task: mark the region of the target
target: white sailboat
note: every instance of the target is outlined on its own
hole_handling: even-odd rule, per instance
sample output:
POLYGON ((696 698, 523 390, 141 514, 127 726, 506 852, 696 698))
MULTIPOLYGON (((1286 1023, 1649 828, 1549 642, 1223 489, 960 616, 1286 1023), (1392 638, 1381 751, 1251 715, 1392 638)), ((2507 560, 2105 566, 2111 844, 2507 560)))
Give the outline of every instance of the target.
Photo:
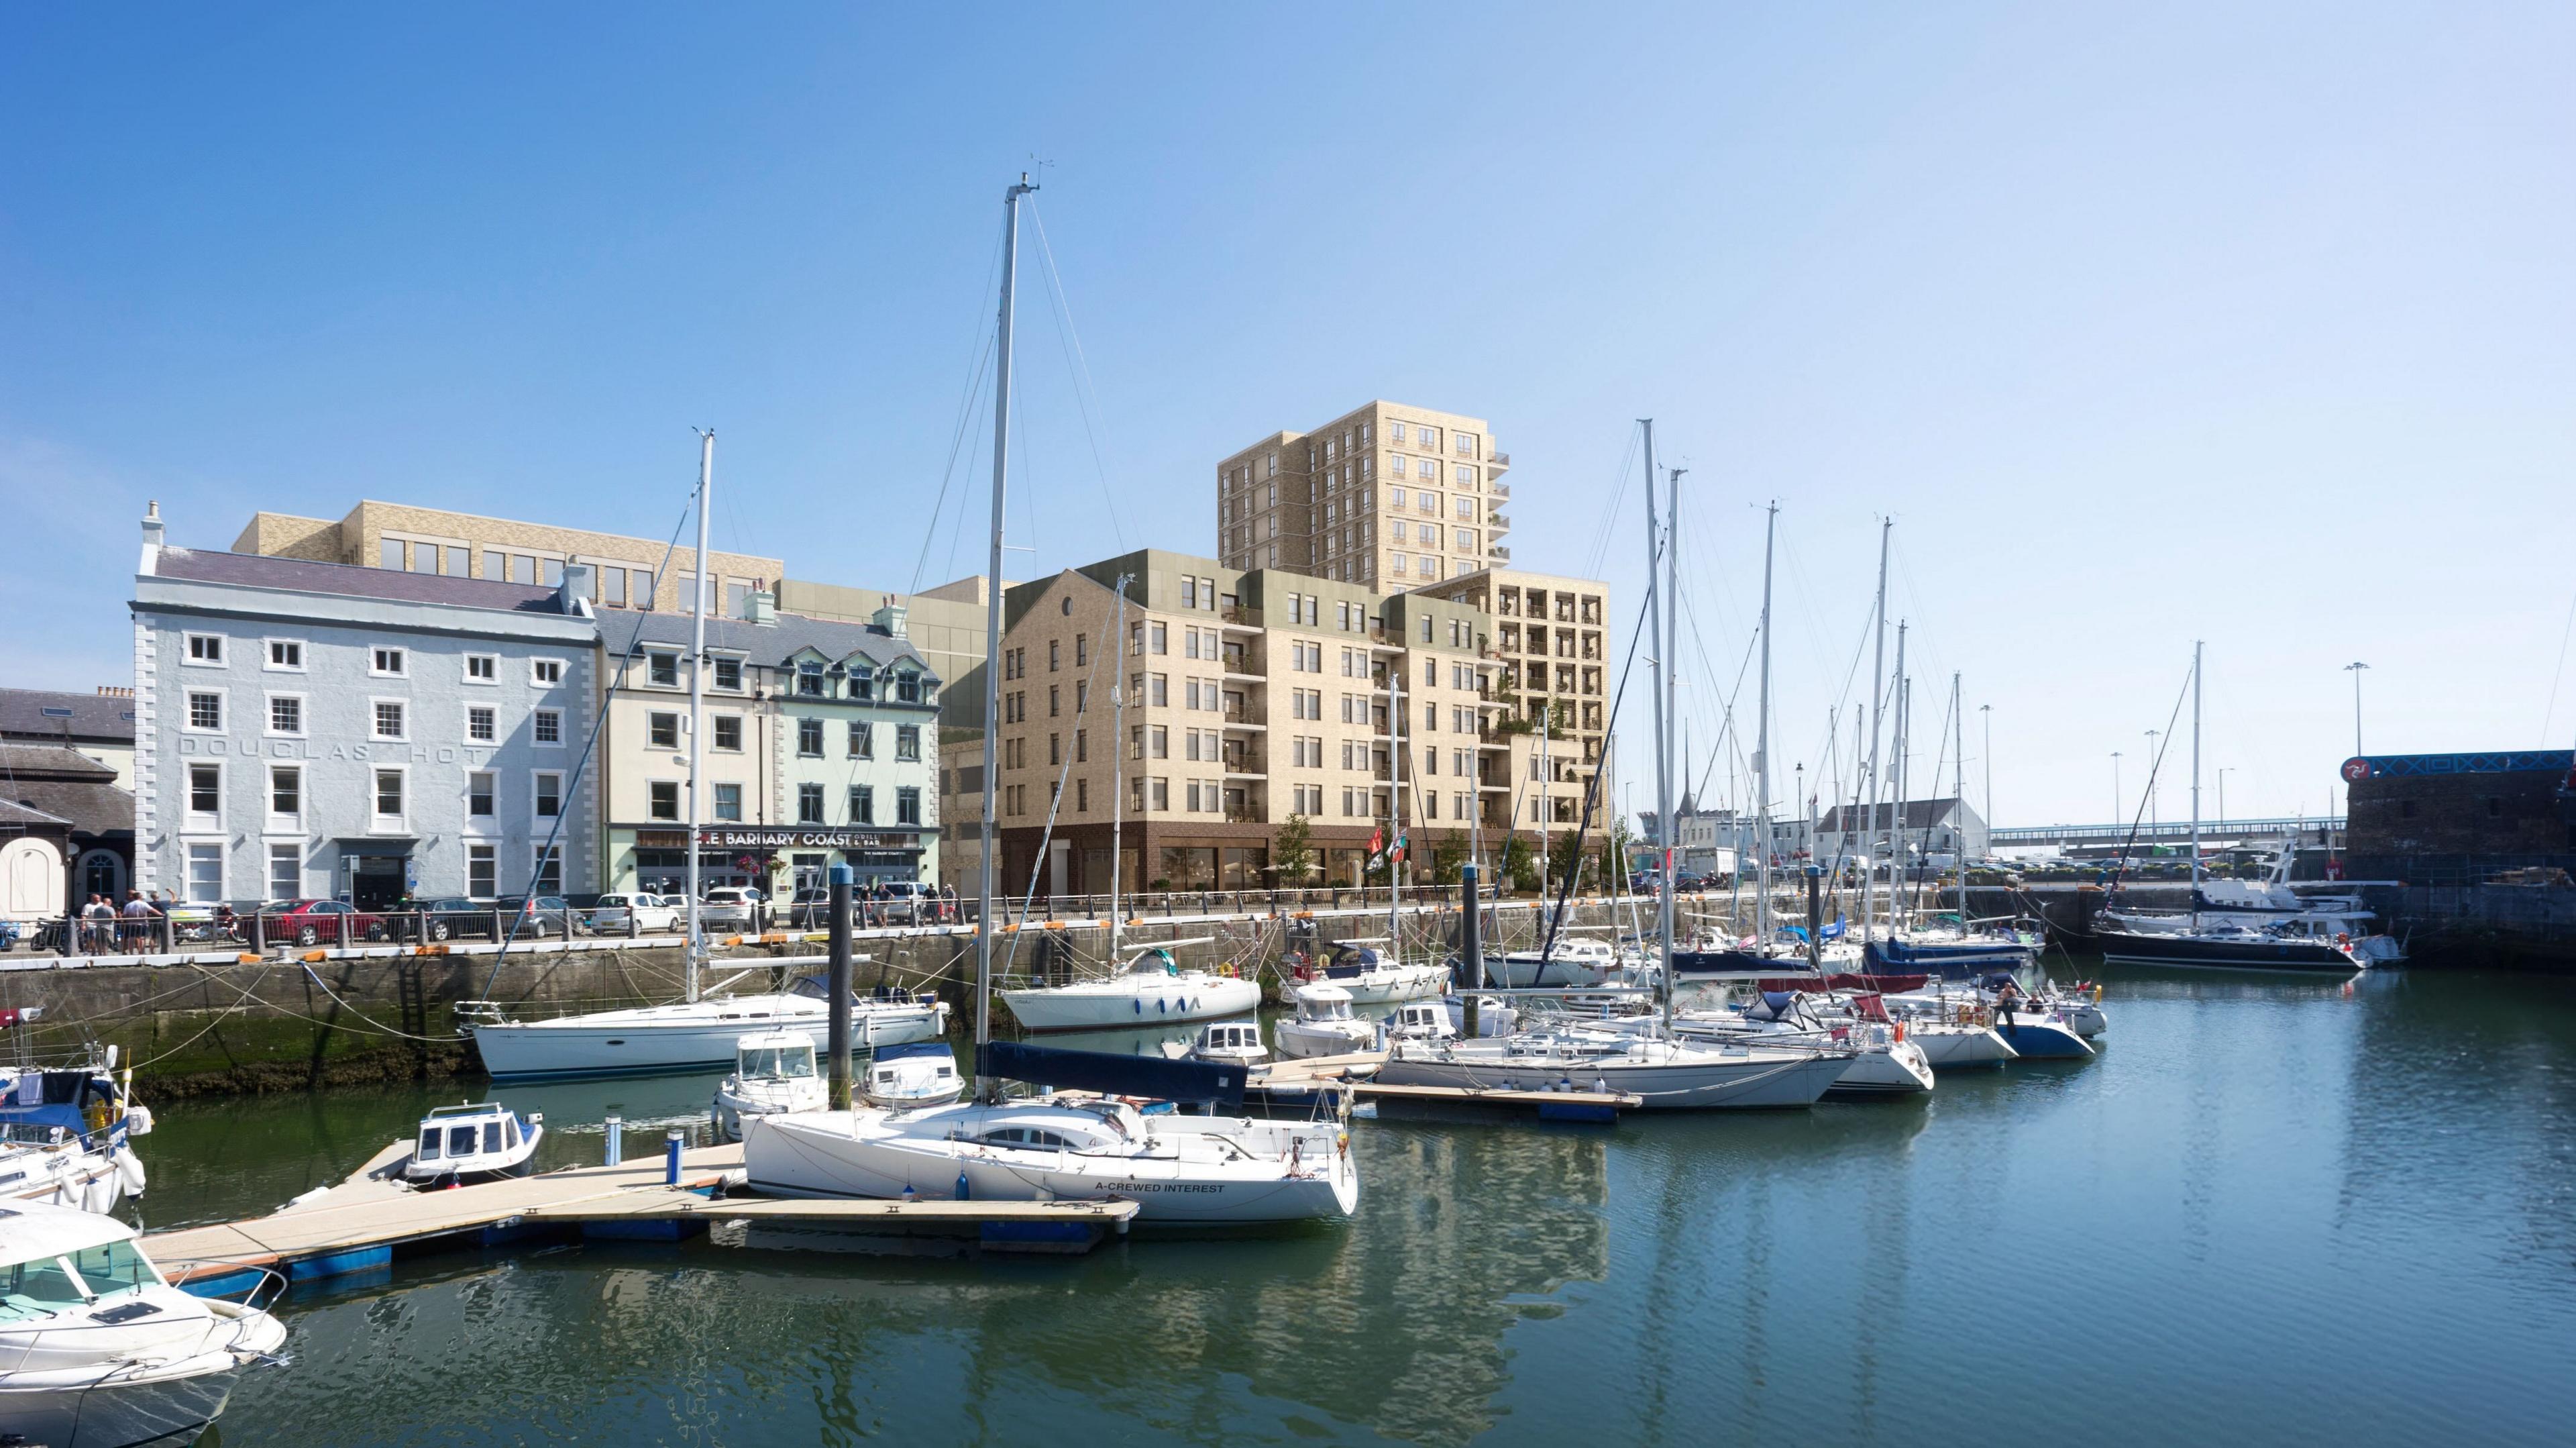
POLYGON ((1257 1010, 1260 987, 1248 978, 1180 966, 1171 952, 1173 946, 1207 943, 1210 937, 1136 946, 1116 974, 1062 985, 1009 989, 998 992, 1022 1026, 1033 1032, 1092 1030, 1228 1017, 1257 1010))
MULTIPOLYGON (((747 1132, 743 1161, 752 1188, 779 1195, 1028 1200, 1135 1200, 1141 1221, 1231 1225, 1348 1217, 1356 1209, 1359 1181, 1341 1121, 1265 1122, 1242 1118, 1143 1112, 1115 1096, 1002 1097, 995 1074, 984 1074, 976 1100, 913 1109, 835 1111, 757 1118, 747 1132)), ((989 577, 1002 577, 1012 354, 1013 289, 1020 205, 1035 188, 1025 177, 1006 191, 1006 229, 999 313, 989 577)), ((976 942, 976 1037, 980 1074, 992 1071, 990 1005, 995 927, 993 849, 981 859, 976 942)), ((981 839, 995 841, 999 671, 987 670, 981 839)), ((1240 1068, 1154 1061, 1150 1069, 1191 1074, 1240 1094, 1240 1068)), ((1087 1064, 1091 1074, 1149 1069, 1105 1057, 1019 1048, 1020 1056, 1087 1064)), ((1237 1011, 1257 1007, 1257 987, 1237 977, 1209 977, 1198 991, 1223 981, 1248 991, 1237 1011)), ((999 599, 987 624, 987 658, 1000 658, 999 599)), ((1163 973, 1167 983, 1183 980, 1176 967, 1163 973)), ((1031 1022, 1020 1001, 1012 1001, 1013 1013, 1031 1022)), ((1067 1000, 1060 988, 1037 999, 1067 1000)))
MULTIPOLYGON (((151 1111, 130 1101, 125 1082, 114 1070, 115 1047, 108 1047, 104 1064, 52 1070, 30 1067, 0 1071, 0 1200, 43 1202, 107 1213, 127 1198, 143 1195, 146 1171, 130 1142, 153 1130, 151 1111)), ((31 1019, 36 1008, 30 1008, 20 1019, 31 1019)))

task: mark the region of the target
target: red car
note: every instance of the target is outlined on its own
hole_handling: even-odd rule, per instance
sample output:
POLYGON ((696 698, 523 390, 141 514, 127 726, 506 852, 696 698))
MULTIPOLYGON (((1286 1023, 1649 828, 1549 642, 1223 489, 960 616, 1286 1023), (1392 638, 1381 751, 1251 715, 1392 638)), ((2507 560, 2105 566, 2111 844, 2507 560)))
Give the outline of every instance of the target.
POLYGON ((387 923, 380 917, 356 911, 349 903, 317 898, 263 908, 263 937, 270 940, 290 938, 298 945, 309 946, 321 943, 339 944, 354 941, 378 941, 387 937, 387 923))

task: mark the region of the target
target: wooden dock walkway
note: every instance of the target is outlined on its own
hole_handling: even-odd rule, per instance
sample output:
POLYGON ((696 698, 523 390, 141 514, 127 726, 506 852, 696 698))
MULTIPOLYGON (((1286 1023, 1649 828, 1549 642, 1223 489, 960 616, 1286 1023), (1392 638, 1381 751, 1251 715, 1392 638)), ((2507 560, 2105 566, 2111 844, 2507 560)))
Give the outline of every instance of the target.
POLYGON ((1387 1057, 1381 1050, 1323 1057, 1283 1058, 1254 1068, 1247 1074, 1246 1099, 1273 1107, 1307 1105, 1323 1092, 1346 1089, 1358 1100, 1418 1109, 1460 1108, 1480 1112, 1500 1111, 1534 1114, 1543 1121, 1613 1122, 1620 1110, 1640 1107, 1643 1098, 1627 1093, 1574 1090, 1536 1091, 1385 1084, 1372 1079, 1387 1057))
POLYGON ((148 1234, 144 1248, 172 1282, 202 1295, 228 1296, 253 1286, 265 1270, 302 1282, 387 1266, 397 1251, 571 1238, 680 1241, 721 1220, 858 1231, 871 1235, 964 1236, 996 1251, 1085 1252, 1113 1233, 1123 1234, 1139 1209, 1134 1202, 897 1201, 865 1199, 723 1198, 714 1193, 740 1175, 742 1148, 727 1144, 684 1151, 676 1186, 659 1155, 610 1166, 579 1167, 467 1187, 414 1191, 400 1179, 411 1148, 407 1139, 388 1146, 344 1183, 310 1194, 262 1218, 148 1234))

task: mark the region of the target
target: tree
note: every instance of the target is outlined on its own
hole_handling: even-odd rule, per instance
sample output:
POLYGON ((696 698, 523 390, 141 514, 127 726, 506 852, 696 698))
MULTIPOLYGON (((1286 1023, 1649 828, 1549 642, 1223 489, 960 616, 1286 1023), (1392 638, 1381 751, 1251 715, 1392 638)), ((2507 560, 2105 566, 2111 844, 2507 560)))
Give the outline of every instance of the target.
POLYGON ((1539 883, 1537 863, 1528 842, 1517 833, 1506 837, 1501 854, 1500 872, 1510 883, 1511 890, 1520 893, 1535 892, 1539 883))
POLYGON ((1462 866, 1467 862, 1469 853, 1467 841, 1458 831, 1450 830, 1435 841, 1430 861, 1432 882, 1439 885, 1455 885, 1462 879, 1462 866))
POLYGON ((1292 814, 1276 831, 1272 845, 1272 858, 1278 884, 1284 888, 1295 888, 1304 885, 1312 874, 1317 858, 1313 847, 1310 821, 1303 814, 1292 814))

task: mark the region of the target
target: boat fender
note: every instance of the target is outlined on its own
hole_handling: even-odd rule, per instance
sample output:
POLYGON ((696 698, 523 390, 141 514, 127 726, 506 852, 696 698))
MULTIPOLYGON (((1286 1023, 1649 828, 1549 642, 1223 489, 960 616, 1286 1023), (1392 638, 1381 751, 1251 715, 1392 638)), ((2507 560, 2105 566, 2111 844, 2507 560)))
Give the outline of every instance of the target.
POLYGON ((146 1174, 144 1165, 140 1158, 129 1149, 120 1149, 115 1156, 116 1171, 122 1182, 124 1195, 138 1197, 144 1194, 146 1187, 146 1174))
POLYGON ((1894 1038, 1897 1043, 1903 1043, 1906 1038, 1906 1024, 1902 1021, 1897 1021, 1894 1026, 1894 1038))
POLYGON ((84 1189, 80 1205, 87 1211, 98 1214, 110 1214, 117 1203, 121 1190, 120 1174, 111 1168, 91 1178, 84 1189))

